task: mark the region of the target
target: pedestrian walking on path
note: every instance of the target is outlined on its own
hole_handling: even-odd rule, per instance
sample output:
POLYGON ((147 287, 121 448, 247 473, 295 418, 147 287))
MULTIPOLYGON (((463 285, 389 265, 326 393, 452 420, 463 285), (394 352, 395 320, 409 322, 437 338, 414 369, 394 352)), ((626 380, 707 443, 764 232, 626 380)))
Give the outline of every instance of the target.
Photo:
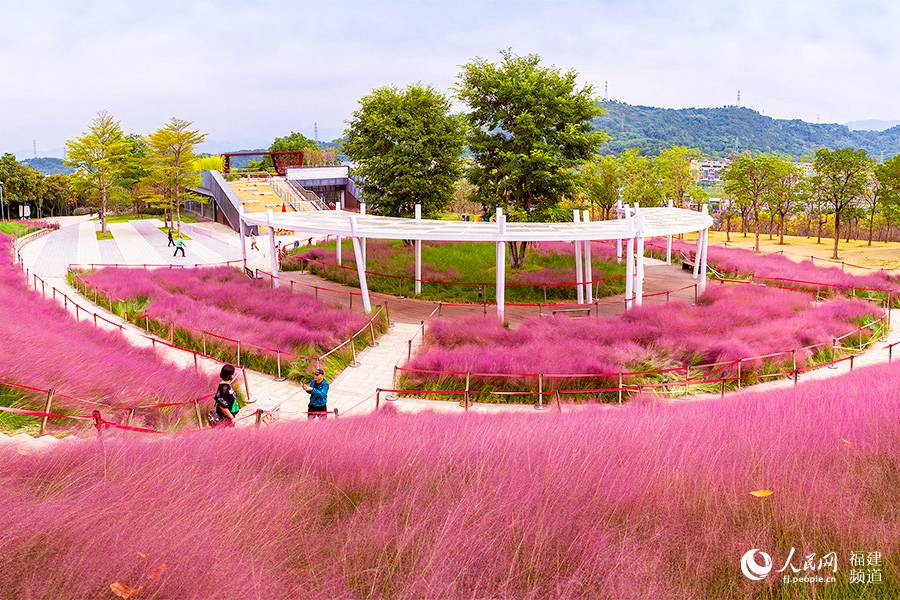
POLYGON ((259 251, 259 249, 257 243, 257 239, 255 235, 251 233, 250 238, 250 249, 252 250, 259 251))
POLYGON ((170 226, 167 231, 168 243, 167 247, 177 246, 176 245, 173 236, 172 228, 170 226))
POLYGON ((308 420, 327 417, 327 397, 329 389, 329 383, 324 377, 324 372, 320 367, 314 371, 314 378, 311 385, 303 384, 303 388, 310 396, 308 407, 308 420))
POLYGON ((180 235, 176 243, 176 248, 173 257, 177 256, 180 250, 182 257, 185 257, 185 248, 183 239, 180 235))

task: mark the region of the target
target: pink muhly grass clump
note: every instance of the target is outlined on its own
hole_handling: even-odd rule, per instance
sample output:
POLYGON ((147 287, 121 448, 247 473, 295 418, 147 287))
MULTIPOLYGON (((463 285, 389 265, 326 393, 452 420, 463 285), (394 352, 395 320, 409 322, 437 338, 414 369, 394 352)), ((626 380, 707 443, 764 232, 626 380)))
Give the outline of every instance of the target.
MULTIPOLYGON (((179 368, 162 360, 153 350, 134 347, 119 334, 100 330, 87 321, 77 321, 56 303, 27 288, 22 274, 6 257, 0 266, 0 303, 7 312, 7 318, 0 320, 0 379, 40 388, 56 388, 60 394, 54 401, 54 407, 65 407, 89 413, 91 407, 67 397, 125 406, 158 402, 186 401, 208 392, 214 382, 212 378, 179 368)), ((9 257, 12 239, 0 235, 0 255, 9 257)))
POLYGON ((264 281, 247 279, 239 270, 228 267, 141 270, 137 269, 102 269, 83 277, 89 286, 117 298, 130 300, 147 299, 149 303, 145 312, 152 319, 167 323, 173 322, 179 327, 203 330, 258 346, 289 352, 302 348, 330 349, 346 339, 365 324, 365 317, 340 309, 330 307, 309 294, 293 292, 286 288, 272 289, 264 281))
MULTIPOLYGON (((768 354, 826 342, 855 328, 853 321, 880 314, 876 307, 863 301, 840 299, 814 306, 807 294, 757 286, 711 286, 696 307, 684 302, 648 305, 621 316, 607 316, 574 320, 567 317, 534 317, 526 319, 514 330, 504 329, 493 316, 459 320, 437 319, 429 326, 426 346, 408 363, 411 368, 460 372, 574 374, 615 373, 621 369, 638 368, 648 361, 658 365, 710 363, 768 354)), ((807 359, 808 353, 800 352, 797 360, 807 359)), ((787 354, 780 361, 790 360, 787 354)))
MULTIPOLYGON (((757 254, 751 250, 740 248, 732 248, 710 244, 708 254, 708 263, 718 270, 730 273, 754 275, 759 278, 790 279, 853 288, 862 288, 885 291, 892 290, 900 290, 900 276, 894 275, 882 270, 862 275, 842 271, 839 267, 828 267, 817 265, 808 259, 798 263, 783 255, 775 254, 757 254)), ((672 239, 673 256, 682 253, 689 257, 693 257, 697 244, 672 239)), ((658 238, 648 241, 648 246, 665 253, 666 243, 665 239, 658 238)), ((788 281, 784 285, 792 285, 788 281)))
MULTIPOLYGON (((11 516, 0 533, 0 552, 13 567, 0 573, 0 597, 106 598, 113 581, 143 590, 141 597, 178 598, 616 598, 620 600, 773 597, 794 593, 776 574, 756 583, 741 575, 739 557, 750 548, 761 548, 780 566, 794 546, 796 566, 806 553, 838 553, 838 582, 818 591, 853 598, 864 591, 848 583, 851 550, 881 551, 887 563, 896 552, 900 531, 895 516, 896 442, 900 434, 900 371, 886 364, 780 391, 741 394, 723 401, 625 407, 607 410, 595 406, 561 414, 373 415, 318 424, 285 423, 260 430, 244 429, 210 432, 150 442, 140 438, 85 441, 24 457, 9 446, 0 446, 0 503, 11 516), (773 490, 768 498, 755 498, 750 491, 773 490)), ((898 585, 896 569, 884 569, 885 589, 898 585)))

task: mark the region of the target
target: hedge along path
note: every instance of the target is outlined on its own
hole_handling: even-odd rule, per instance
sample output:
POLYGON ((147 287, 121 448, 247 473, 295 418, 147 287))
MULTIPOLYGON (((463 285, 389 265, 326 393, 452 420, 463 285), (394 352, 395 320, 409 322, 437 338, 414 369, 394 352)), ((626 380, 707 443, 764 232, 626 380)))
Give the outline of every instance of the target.
MULTIPOLYGON (((137 347, 151 347, 168 362, 184 368, 196 368, 217 375, 223 363, 189 350, 179 348, 156 336, 150 335, 101 306, 96 305, 71 287, 64 277, 35 278, 34 265, 26 260, 22 264, 26 270, 28 285, 49 299, 53 299, 77 320, 87 321, 104 330, 119 332, 130 343, 137 347), (84 307, 90 307, 90 312, 86 311, 84 307)), ((277 381, 275 377, 246 369, 247 383, 245 393, 249 388, 249 398, 253 403, 247 407, 251 412, 257 409, 270 410, 280 406, 280 415, 285 418, 301 418, 300 412, 306 411, 308 396, 299 384, 289 381, 277 381)))

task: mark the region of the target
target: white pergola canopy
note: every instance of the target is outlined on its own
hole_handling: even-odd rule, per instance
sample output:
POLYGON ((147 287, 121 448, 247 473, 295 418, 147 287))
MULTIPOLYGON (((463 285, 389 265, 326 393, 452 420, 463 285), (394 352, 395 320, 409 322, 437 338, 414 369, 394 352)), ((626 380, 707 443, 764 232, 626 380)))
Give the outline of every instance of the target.
MULTIPOLYGON (((713 222, 705 204, 700 212, 672 207, 671 201, 667 207, 647 208, 617 206, 617 220, 590 221, 588 212, 573 211, 573 222, 508 222, 499 208, 495 222, 453 221, 422 219, 420 207, 416 205, 416 219, 365 215, 365 204, 361 205, 360 213, 332 210, 279 213, 271 211, 241 214, 242 239, 246 224, 270 227, 270 245, 274 285, 278 284, 274 234, 275 229, 294 231, 305 235, 347 237, 352 239, 365 311, 371 311, 365 269, 365 242, 366 238, 415 240, 416 294, 421 292, 421 241, 487 242, 497 244, 497 313, 503 319, 505 290, 505 242, 558 241, 575 243, 578 303, 591 302, 591 281, 590 241, 617 240, 617 256, 622 259, 622 241, 627 242, 626 287, 626 308, 642 303, 644 264, 644 238, 667 236, 667 263, 671 262, 671 236, 698 231, 702 234, 698 238, 694 277, 700 277, 701 290, 705 285, 706 239, 713 222)), ((339 242, 336 251, 336 262, 341 264, 341 247, 339 242)), ((246 267, 246 247, 243 238, 242 243, 246 267)))
MULTIPOLYGON (((365 238, 440 241, 495 242, 506 241, 571 241, 628 239, 637 235, 637 219, 622 219, 586 222, 555 222, 545 223, 523 222, 507 222, 502 233, 498 222, 476 222, 388 217, 334 210, 330 211, 309 211, 289 213, 267 212, 245 213, 242 217, 245 223, 252 225, 273 226, 278 229, 295 231, 313 235, 331 235, 341 237, 352 237, 350 217, 356 217, 356 236, 365 238)), ((670 236, 702 230, 712 226, 712 218, 705 213, 679 208, 660 207, 639 209, 644 220, 642 231, 644 237, 670 236)))

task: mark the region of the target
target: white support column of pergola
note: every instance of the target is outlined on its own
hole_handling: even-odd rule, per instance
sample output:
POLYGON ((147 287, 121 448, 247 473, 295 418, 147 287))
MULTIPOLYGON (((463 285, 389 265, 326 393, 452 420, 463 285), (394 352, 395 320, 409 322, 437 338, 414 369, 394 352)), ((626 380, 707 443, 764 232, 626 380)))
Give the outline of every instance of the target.
MULTIPOLYGON (((585 303, 589 304, 593 303, 592 269, 591 256, 591 240, 585 240, 583 253, 584 267, 584 289, 585 303)), ((582 222, 587 223, 591 222, 589 210, 584 210, 582 216, 582 222)))
MULTIPOLYGON (((623 255, 622 239, 616 239, 616 254, 618 262, 621 262, 623 255)), ((615 218, 618 219, 622 218, 618 212, 623 208, 622 202, 620 197, 616 202, 615 213, 615 218)))
MULTIPOLYGON (((496 244, 496 293, 495 298, 498 318, 503 322, 505 314, 505 269, 506 265, 505 252, 505 242, 499 240, 496 244)), ((496 215, 499 237, 504 237, 506 230, 506 221, 502 209, 498 206, 496 215)))
POLYGON ((279 287, 278 260, 275 238, 275 229, 272 209, 268 209, 268 216, 269 238, 269 244, 270 264, 272 276, 272 284, 275 288, 279 287))
MULTIPOLYGON (((422 275, 422 241, 418 239, 414 241, 415 247, 415 295, 421 295, 422 275)), ((415 204, 415 221, 421 221, 421 204, 415 204)))
MULTIPOLYGON (((583 285, 584 281, 582 259, 582 241, 574 241, 575 250, 576 272, 576 286, 577 304, 584 304, 584 292, 583 285)), ((577 209, 573 209, 573 220, 576 224, 580 222, 580 211, 577 209)))
MULTIPOLYGON (((626 246, 626 273, 625 282, 626 286, 625 293, 625 306, 626 310, 630 310, 633 306, 634 286, 634 237, 630 237, 625 240, 626 246)), ((629 205, 625 204, 624 209, 625 219, 632 219, 629 205)))
POLYGON ((247 262, 246 233, 246 225, 243 219, 243 206, 239 213, 239 229, 241 246, 243 267, 246 272, 248 267, 247 262))
MULTIPOLYGON (((666 264, 671 265, 672 246, 672 242, 673 236, 668 234, 667 238, 666 255, 666 264)), ((668 203, 668 207, 673 209, 673 200, 669 198, 668 203)))
POLYGON ((700 264, 702 256, 704 244, 703 230, 702 229, 698 231, 698 236, 695 250, 693 270, 693 278, 698 279, 700 272, 700 264))
MULTIPOLYGON (((361 243, 362 253, 363 269, 366 269, 367 251, 366 238, 362 238, 361 243)), ((366 202, 361 202, 359 208, 359 215, 366 215, 366 202)))
POLYGON ((636 244, 636 262, 634 292, 636 306, 641 306, 643 298, 644 266, 644 238, 643 231, 644 219, 637 204, 635 206, 635 214, 637 231, 636 244))
MULTIPOLYGON (((705 291, 707 284, 707 264, 709 228, 704 228, 701 232, 701 236, 703 240, 702 251, 700 263, 700 278, 699 289, 701 292, 705 291)), ((702 212, 704 215, 708 215, 708 204, 704 204, 702 208, 702 212)))
POLYGON ((365 271, 362 246, 360 239, 357 235, 357 223, 356 216, 352 215, 349 217, 352 240, 362 300, 365 314, 371 314, 371 304, 365 271))

